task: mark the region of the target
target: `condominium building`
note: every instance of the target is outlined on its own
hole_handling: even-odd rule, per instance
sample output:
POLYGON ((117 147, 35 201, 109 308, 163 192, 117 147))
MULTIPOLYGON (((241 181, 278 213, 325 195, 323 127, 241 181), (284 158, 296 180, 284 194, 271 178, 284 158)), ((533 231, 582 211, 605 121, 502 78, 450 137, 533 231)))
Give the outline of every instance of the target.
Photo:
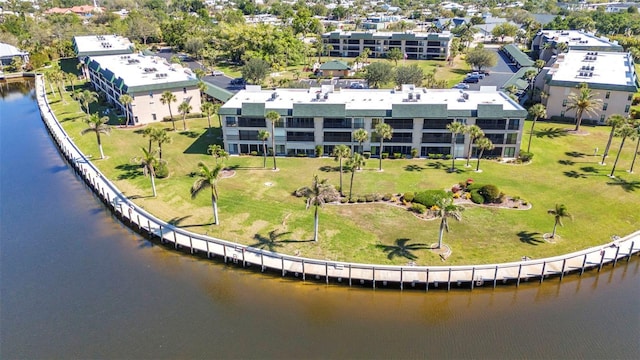
POLYGON ((593 91, 595 98, 602 100, 602 106, 593 114, 584 113, 582 118, 602 125, 611 114, 620 114, 626 117, 629 113, 633 96, 639 89, 638 77, 634 67, 634 61, 630 54, 622 52, 612 52, 571 50, 567 53, 560 54, 545 76, 544 90, 548 96, 543 101, 547 108, 547 116, 575 117, 575 110, 566 110, 570 103, 569 98, 570 94, 579 92, 578 87, 585 82, 593 91))
POLYGON ((201 102, 197 79, 191 70, 176 64, 170 64, 164 59, 153 56, 145 56, 141 54, 129 54, 125 55, 113 55, 90 57, 85 58, 86 69, 93 87, 104 94, 109 102, 115 106, 124 114, 129 111, 129 120, 137 125, 160 121, 165 117, 170 116, 169 105, 162 104, 160 100, 164 92, 169 91, 176 97, 176 102, 171 104, 171 112, 174 116, 178 114, 178 106, 183 102, 189 103, 192 108, 191 112, 199 113, 201 102), (126 108, 120 101, 120 97, 124 94, 129 94, 133 99, 132 103, 126 108))
POLYGON ((446 60, 450 55, 450 42, 452 35, 448 31, 440 33, 412 33, 408 32, 404 33, 376 32, 346 32, 336 31, 334 32, 326 33, 322 35, 322 40, 327 50, 328 55, 332 57, 357 57, 367 48, 370 52, 369 56, 373 58, 379 58, 384 57, 387 52, 393 49, 399 49, 404 55, 405 59, 414 59, 424 60, 431 59, 446 60))
POLYGON ((127 38, 116 35, 91 35, 89 36, 74 36, 73 41, 73 46, 76 54, 79 58, 83 58, 87 56, 118 55, 125 54, 132 54, 134 50, 133 44, 127 38))
POLYGON ((562 46, 569 50, 603 51, 612 52, 620 52, 624 51, 623 47, 616 42, 612 42, 608 38, 602 37, 598 37, 593 34, 575 30, 543 30, 538 33, 532 41, 531 50, 538 53, 538 58, 546 61, 550 60, 552 56, 556 55, 561 52, 557 49, 562 46))
POLYGON ((258 138, 258 130, 271 130, 272 123, 264 117, 271 111, 277 112, 282 117, 275 124, 275 152, 279 155, 313 154, 317 145, 322 146, 325 154, 330 154, 337 144, 347 144, 355 151, 369 151, 374 155, 398 153, 408 155, 415 148, 422 157, 439 154, 463 157, 470 140, 464 133, 456 136, 456 145, 452 146, 452 135, 446 126, 453 121, 478 125, 495 145, 495 149, 485 152, 486 156, 512 158, 518 156, 526 110, 508 96, 492 87, 483 87, 478 91, 463 91, 455 89, 432 89, 418 88, 412 85, 403 85, 401 90, 368 90, 334 89, 330 84, 319 88, 262 90, 257 86, 249 86, 237 94, 221 107, 220 111, 225 149, 232 154, 243 154, 262 151, 261 142, 258 138), (392 139, 384 140, 382 152, 374 130, 376 125, 382 122, 389 124, 393 129, 392 139), (365 129, 370 136, 361 146, 352 138, 355 129, 365 129))

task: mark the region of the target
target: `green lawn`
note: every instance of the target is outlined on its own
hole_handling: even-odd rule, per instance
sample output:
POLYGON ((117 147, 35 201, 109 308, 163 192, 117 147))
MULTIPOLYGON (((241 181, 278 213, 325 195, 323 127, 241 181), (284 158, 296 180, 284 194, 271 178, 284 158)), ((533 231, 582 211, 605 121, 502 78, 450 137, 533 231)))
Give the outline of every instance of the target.
MULTIPOLYGON (((159 217, 192 231, 281 252, 322 259, 387 264, 406 264, 409 259, 401 257, 390 259, 377 245, 392 245, 399 239, 409 239, 409 244, 431 244, 437 241, 439 221, 421 221, 405 210, 380 203, 326 206, 321 210, 319 243, 309 241, 313 236, 313 210, 305 211, 305 201, 290 194, 298 187, 310 185, 314 173, 338 185, 337 163, 329 158, 278 158, 278 172, 270 171, 271 159, 263 170, 261 157, 231 157, 226 164, 236 170, 236 176, 219 181, 221 226, 213 226, 210 200, 206 193, 192 201, 189 192, 199 160, 213 165, 214 159, 206 154, 207 145, 222 141, 217 120, 212 136, 206 134, 206 119, 188 120, 189 131, 171 133, 174 142, 164 146, 163 152, 171 173, 169 178, 157 180, 158 198, 151 198, 150 181, 130 159, 141 154, 140 147, 147 146, 147 139, 141 136, 142 128, 114 128, 111 135, 103 138, 104 153, 108 158, 94 162, 127 196, 159 217), (281 233, 276 243, 264 242, 272 230, 281 233)), ((606 166, 598 165, 600 158, 592 156, 596 146, 602 154, 610 129, 606 127, 584 127, 590 134, 586 136, 569 135, 563 131, 573 125, 538 122, 533 144, 534 160, 530 165, 512 165, 483 160, 481 174, 465 168, 462 160, 456 162, 460 172, 452 174, 447 172, 450 162, 421 159, 383 161, 384 172, 377 172, 378 159, 370 159, 362 172, 355 173, 354 193, 361 195, 368 193, 400 193, 425 189, 447 189, 456 183, 472 177, 476 182, 496 184, 506 195, 522 197, 533 204, 532 210, 500 209, 468 206, 461 222, 451 221, 451 232, 445 235, 445 242, 454 250, 447 264, 487 263, 519 260, 523 254, 538 259, 605 243, 613 234, 624 235, 639 229, 640 220, 640 164, 633 175, 628 173, 636 141, 627 141, 619 162, 615 181, 607 177, 620 143, 616 137, 606 166), (554 244, 544 242, 541 235, 552 230, 553 218, 546 212, 557 203, 565 203, 575 219, 557 230, 562 238, 554 244)), ((72 138, 85 153, 97 158, 99 154, 94 134, 79 135, 85 126, 79 104, 67 97, 66 104, 53 97, 52 107, 72 138)), ((413 250, 418 265, 440 265, 442 261, 428 249, 413 250)), ((171 129, 171 122, 152 125, 171 129)), ((348 183, 348 174, 344 173, 345 188, 348 183)), ((99 106, 92 106, 92 111, 100 110, 99 106)), ((178 129, 183 128, 178 118, 178 129)))

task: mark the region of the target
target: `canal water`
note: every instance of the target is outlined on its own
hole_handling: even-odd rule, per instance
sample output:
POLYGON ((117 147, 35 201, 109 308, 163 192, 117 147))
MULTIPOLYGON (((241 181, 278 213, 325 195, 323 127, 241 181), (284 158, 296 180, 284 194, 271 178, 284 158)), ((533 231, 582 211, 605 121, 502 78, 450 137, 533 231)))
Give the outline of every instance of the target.
POLYGON ((525 283, 520 287, 425 292, 341 287, 262 274, 164 249, 151 243, 118 222, 80 180, 56 150, 41 120, 33 95, 23 88, 3 88, 0 110, 0 359, 130 358, 428 358, 637 358, 640 350, 640 258, 585 275, 546 280, 544 284, 525 283))

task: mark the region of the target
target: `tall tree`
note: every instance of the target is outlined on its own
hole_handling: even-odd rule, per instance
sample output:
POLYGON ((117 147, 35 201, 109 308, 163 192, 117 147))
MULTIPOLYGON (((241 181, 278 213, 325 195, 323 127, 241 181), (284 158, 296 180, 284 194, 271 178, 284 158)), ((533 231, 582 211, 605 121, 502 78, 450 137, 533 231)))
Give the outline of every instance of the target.
POLYGON ((388 60, 394 62, 395 66, 397 66, 399 60, 403 59, 403 54, 400 48, 393 48, 388 51, 387 51, 385 55, 388 60))
POLYGON ((125 127, 129 125, 130 117, 130 105, 133 101, 133 99, 130 95, 126 94, 124 94, 119 97, 119 102, 124 106, 126 118, 126 123, 125 127))
POLYGON ((442 197, 436 201, 436 216, 441 219, 439 230, 439 235, 437 249, 440 249, 442 246, 442 242, 444 231, 449 232, 449 228, 448 219, 451 218, 460 221, 462 218, 462 211, 464 211, 464 207, 453 204, 453 198, 449 197, 442 197))
POLYGON ((219 225, 219 220, 217 202, 219 198, 217 187, 217 183, 222 172, 222 165, 217 165, 210 169, 204 162, 198 162, 199 172, 199 177, 192 186, 190 191, 192 200, 202 191, 208 187, 211 191, 211 199, 213 210, 213 221, 214 225, 219 225))
POLYGON ((315 211, 314 214, 314 236, 313 240, 317 242, 318 241, 319 207, 321 207, 326 203, 335 200, 338 196, 338 194, 334 187, 328 183, 327 179, 319 180, 317 175, 314 175, 311 187, 305 187, 297 190, 296 193, 306 198, 306 208, 308 209, 313 206, 315 211))
POLYGON ((484 136, 484 132, 483 131, 479 126, 475 125, 469 125, 464 127, 464 133, 469 135, 469 145, 467 154, 467 158, 466 167, 470 167, 470 160, 475 140, 480 138, 484 136))
POLYGON ((86 114, 89 115, 89 107, 91 103, 96 102, 97 102, 98 98, 98 97, 97 93, 88 90, 84 90, 84 91, 78 94, 77 98, 85 109, 86 114))
POLYGON ((634 167, 638 153, 639 153, 640 145, 640 124, 638 124, 636 132, 636 136, 637 140, 635 150, 633 155, 632 162, 630 168, 629 173, 633 173, 634 167))
POLYGON ((187 102, 185 101, 179 105, 178 111, 181 113, 182 117, 183 125, 183 130, 185 131, 187 130, 186 123, 186 117, 188 113, 192 110, 192 106, 187 102))
POLYGON ((266 168, 266 163, 267 153, 266 142, 270 137, 270 132, 266 130, 262 129, 258 131, 258 135, 257 136, 260 141, 262 141, 263 151, 263 167, 266 168))
POLYGON ((452 136, 451 140, 452 146, 451 148, 452 166, 450 170, 452 172, 456 172, 455 163, 455 154, 456 142, 457 134, 463 133, 465 129, 465 126, 462 122, 454 121, 446 125, 447 130, 451 131, 452 136))
POLYGON ((340 193, 342 194, 344 193, 343 182, 343 160, 349 158, 351 154, 351 149, 347 146, 343 144, 338 144, 340 145, 335 146, 332 153, 334 160, 339 162, 340 183, 339 185, 340 193))
POLYGON ((162 146, 164 144, 170 144, 172 141, 172 139, 164 128, 156 128, 153 132, 151 136, 158 146, 158 150, 159 160, 162 160, 162 153, 163 155, 162 146))
POLYGON ((356 171, 361 169, 366 163, 366 159, 362 155, 358 153, 354 153, 347 161, 347 165, 350 169, 351 174, 350 185, 349 196, 349 200, 351 200, 352 196, 353 182, 356 171))
POLYGON ((465 62, 480 71, 484 68, 495 66, 497 63, 497 56, 495 52, 489 49, 481 48, 476 47, 472 50, 468 52, 466 57, 465 62))
POLYGON ((253 58, 248 60, 241 70, 242 76, 249 81, 255 84, 260 84, 267 76, 271 67, 269 63, 263 59, 257 58, 253 58))
POLYGON ((176 130, 175 122, 172 114, 171 103, 175 102, 177 101, 177 97, 170 91, 164 91, 162 95, 160 99, 160 100, 163 105, 168 105, 168 107, 174 131, 176 130))
POLYGON ((627 121, 616 129, 615 136, 620 137, 621 139, 621 143, 609 177, 614 177, 614 173, 621 153, 623 149, 626 138, 634 139, 638 135, 638 131, 637 127, 640 126, 631 121, 627 121))
POLYGON ((140 158, 134 158, 134 162, 139 163, 142 167, 144 175, 150 177, 152 188, 153 197, 157 197, 155 182, 155 170, 161 162, 155 155, 157 151, 149 151, 143 147, 140 148, 143 154, 140 158))
POLYGON ((354 140, 358 142, 360 152, 362 155, 363 149, 362 144, 368 140, 369 136, 368 132, 364 129, 361 128, 354 130, 353 135, 352 135, 354 140))
POLYGON ((378 136, 380 145, 379 155, 379 171, 382 171, 382 163, 383 143, 384 139, 391 139, 393 134, 393 130, 391 125, 381 122, 375 126, 375 132, 378 136))
POLYGON ((480 150, 477 160, 476 172, 480 172, 479 164, 485 150, 491 150, 495 148, 495 147, 491 140, 485 137, 482 137, 477 140, 476 145, 479 150, 480 150))
POLYGON ((563 226, 562 219, 566 217, 567 218, 572 218, 572 215, 568 211, 566 205, 562 204, 556 204, 554 209, 550 209, 546 212, 553 216, 555 221, 552 234, 551 234, 550 238, 555 238, 556 233, 557 225, 563 226))
POLYGON ((600 165, 605 165, 605 160, 608 155, 610 148, 616 129, 617 128, 625 123, 626 121, 625 117, 619 114, 613 114, 606 121, 607 125, 611 126, 611 130, 609 136, 608 141, 604 150, 603 157, 600 165))
POLYGON ((577 93, 571 93, 568 98, 567 110, 576 110, 576 126, 574 131, 579 131, 582 120, 585 113, 590 114, 596 114, 597 110, 602 105, 602 100, 595 97, 597 95, 588 86, 586 83, 582 83, 579 88, 577 93))
POLYGON ((88 133, 92 132, 96 134, 97 141, 100 153, 100 159, 104 159, 104 155, 101 140, 101 134, 109 135, 111 130, 111 126, 107 125, 109 118, 105 116, 100 118, 98 114, 91 114, 89 118, 84 121, 89 126, 81 131, 81 135, 84 135, 88 133))
POLYGON ((374 62, 365 68, 365 78, 368 82, 369 86, 373 88, 379 88, 381 84, 384 84, 388 82, 392 79, 393 72, 392 66, 385 62, 374 62))
POLYGON ((275 126, 277 122, 279 122, 281 117, 279 113, 275 111, 269 111, 266 115, 266 119, 268 119, 271 123, 271 130, 272 128, 271 135, 272 148, 273 162, 273 170, 277 170, 276 161, 276 156, 275 133, 275 126))
POLYGON ((223 147, 221 145, 217 144, 213 144, 208 146, 208 153, 212 155, 214 157, 216 165, 218 165, 218 159, 228 159, 229 157, 229 153, 225 151, 223 147))
POLYGON ((547 117, 546 107, 542 104, 539 103, 532 106, 528 111, 529 116, 533 119, 531 127, 529 139, 527 148, 527 152, 530 152, 530 148, 532 139, 534 132, 534 128, 538 119, 547 117))
POLYGON ((207 116, 208 124, 208 135, 206 136, 211 136, 211 127, 212 129, 211 122, 211 115, 212 115, 217 112, 214 104, 210 102, 204 102, 201 106, 201 111, 207 116))
POLYGON ((422 69, 417 64, 413 64, 408 66, 400 66, 396 68, 395 75, 395 82, 398 87, 404 84, 413 84, 417 86, 421 86, 424 79, 425 75, 422 69))

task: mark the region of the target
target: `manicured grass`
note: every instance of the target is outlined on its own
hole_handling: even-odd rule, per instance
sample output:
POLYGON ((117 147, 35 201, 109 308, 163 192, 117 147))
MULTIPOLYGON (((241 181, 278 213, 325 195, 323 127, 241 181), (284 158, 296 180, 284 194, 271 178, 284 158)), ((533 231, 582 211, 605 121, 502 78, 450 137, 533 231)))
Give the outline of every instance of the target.
MULTIPOLYGON (((207 145, 221 142, 219 124, 214 116, 216 124, 212 136, 207 136, 206 119, 187 120, 189 132, 170 132, 174 142, 163 146, 163 152, 171 173, 169 178, 156 180, 158 197, 152 199, 150 181, 132 161, 149 142, 141 134, 142 128, 114 128, 111 135, 102 138, 106 160, 96 160, 95 164, 130 198, 159 217, 192 231, 280 252, 323 259, 386 264, 406 264, 410 259, 402 257, 389 258, 377 245, 394 245, 398 239, 409 239, 409 244, 432 244, 437 242, 439 221, 422 221, 403 209, 380 203, 345 205, 326 205, 320 212, 320 241, 313 243, 313 210, 306 211, 304 200, 291 195, 296 188, 310 185, 314 173, 338 186, 339 180, 338 163, 329 158, 278 158, 279 171, 271 172, 272 160, 268 159, 266 169, 262 168, 262 157, 231 157, 226 165, 236 170, 236 175, 219 181, 221 226, 213 226, 210 199, 206 194, 192 200, 189 192, 199 160, 213 165, 214 159, 206 153, 207 145), (277 236, 275 242, 266 241, 273 230, 277 236)), ((468 206, 461 222, 450 221, 451 232, 446 234, 444 241, 454 250, 446 264, 487 263, 518 260, 524 255, 536 258, 551 256, 605 243, 615 234, 624 235, 637 230, 640 223, 640 164, 634 174, 627 173, 636 141, 627 141, 619 160, 616 181, 607 177, 621 141, 615 138, 606 166, 599 165, 600 157, 593 156, 595 146, 602 152, 610 130, 606 127, 583 127, 590 135, 580 136, 566 134, 573 125, 538 122, 532 145, 535 160, 529 165, 512 165, 485 160, 481 162, 482 174, 464 167, 464 160, 455 161, 459 173, 446 172, 452 162, 421 159, 383 161, 384 172, 377 172, 378 159, 369 159, 364 170, 355 174, 354 193, 360 195, 371 193, 400 193, 425 189, 448 189, 454 184, 472 177, 478 183, 497 185, 506 195, 522 197, 532 203, 532 210, 500 209, 468 206), (546 213, 557 203, 565 203, 574 217, 557 230, 561 238, 554 244, 543 242, 542 235, 552 230, 554 218, 546 213)), ((72 138, 85 153, 97 158, 99 154, 94 134, 79 135, 84 126, 79 105, 67 97, 67 105, 53 97, 52 107, 72 138)), ((428 249, 413 250, 418 265, 440 265, 442 261, 428 249)), ((171 122, 150 125, 171 129, 171 122)), ((527 140, 530 123, 526 123, 523 144, 527 140)), ((344 173, 344 184, 348 187, 350 173, 344 173)))

